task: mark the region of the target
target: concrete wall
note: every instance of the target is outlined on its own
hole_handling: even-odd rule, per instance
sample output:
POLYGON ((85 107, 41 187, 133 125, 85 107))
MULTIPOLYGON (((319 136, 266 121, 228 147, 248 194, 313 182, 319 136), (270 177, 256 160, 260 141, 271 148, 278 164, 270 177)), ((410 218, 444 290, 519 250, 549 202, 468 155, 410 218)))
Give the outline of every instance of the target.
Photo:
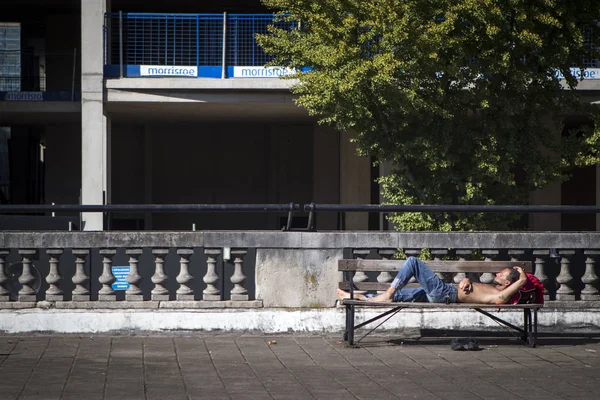
POLYGON ((337 271, 337 260, 343 258, 342 249, 311 249, 258 249, 256 255, 256 265, 260 267, 256 269, 256 295, 258 299, 262 299, 264 307, 330 307, 334 305, 336 298, 334 290, 341 278, 341 273, 337 271))

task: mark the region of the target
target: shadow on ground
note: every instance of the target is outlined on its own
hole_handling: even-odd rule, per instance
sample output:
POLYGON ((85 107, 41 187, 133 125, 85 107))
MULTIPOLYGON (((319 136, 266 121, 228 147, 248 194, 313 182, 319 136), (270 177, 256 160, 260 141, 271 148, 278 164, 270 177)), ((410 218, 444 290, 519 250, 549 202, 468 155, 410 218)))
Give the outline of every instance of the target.
MULTIPOLYGON (((519 337, 508 334, 499 336, 498 333, 471 331, 452 331, 430 330, 421 330, 420 334, 403 335, 399 338, 391 335, 381 336, 368 336, 364 338, 357 333, 356 338, 360 347, 371 347, 395 345, 402 346, 445 345, 450 346, 452 339, 457 338, 475 338, 482 349, 500 346, 507 346, 524 345, 523 341, 519 337)), ((548 346, 571 346, 591 344, 596 344, 600 343, 600 333, 538 333, 537 347, 548 346)))

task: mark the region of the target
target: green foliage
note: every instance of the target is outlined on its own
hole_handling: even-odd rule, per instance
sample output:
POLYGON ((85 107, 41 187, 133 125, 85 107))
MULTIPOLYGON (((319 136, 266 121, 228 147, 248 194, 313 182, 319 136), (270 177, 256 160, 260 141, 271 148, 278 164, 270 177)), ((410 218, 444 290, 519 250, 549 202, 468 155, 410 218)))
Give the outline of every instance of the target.
MULTIPOLYGON (((359 154, 373 156, 377 162, 391 162, 394 172, 380 180, 382 192, 391 204, 527 204, 529 192, 567 177, 567 171, 574 166, 593 165, 599 163, 600 133, 598 129, 580 129, 561 138, 562 122, 566 115, 586 115, 600 129, 598 109, 580 100, 576 91, 577 81, 569 72, 569 67, 600 56, 587 42, 599 43, 596 20, 600 14, 600 2, 589 0, 326 0, 262 0, 265 4, 280 13, 282 19, 301 22, 295 30, 285 30, 272 27, 269 35, 259 35, 257 39, 265 51, 276 56, 272 64, 293 68, 312 67, 308 72, 298 72, 291 77, 299 80, 292 90, 297 96, 297 103, 319 118, 321 123, 356 132, 359 154), (558 69, 568 79, 561 81, 555 76, 558 69)), ((517 215, 470 214, 459 215, 398 214, 392 218, 401 230, 473 230, 510 228, 517 215)))

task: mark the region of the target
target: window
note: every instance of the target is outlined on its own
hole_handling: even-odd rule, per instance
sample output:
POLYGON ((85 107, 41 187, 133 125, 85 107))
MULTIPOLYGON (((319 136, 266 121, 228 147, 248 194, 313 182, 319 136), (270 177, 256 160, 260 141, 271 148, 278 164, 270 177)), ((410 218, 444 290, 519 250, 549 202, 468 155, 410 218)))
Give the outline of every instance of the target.
POLYGON ((19 23, 0 23, 0 91, 21 91, 21 28, 19 23))

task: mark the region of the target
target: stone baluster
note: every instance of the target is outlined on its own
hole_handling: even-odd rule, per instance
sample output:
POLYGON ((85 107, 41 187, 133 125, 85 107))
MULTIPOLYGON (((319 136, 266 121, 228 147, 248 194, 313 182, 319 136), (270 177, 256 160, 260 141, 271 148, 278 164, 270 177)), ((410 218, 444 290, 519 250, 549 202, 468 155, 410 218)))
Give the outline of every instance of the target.
POLYGON ((585 260, 586 268, 582 280, 585 285, 581 293, 581 300, 591 300, 596 301, 600 300, 600 293, 598 289, 598 277, 595 272, 595 267, 596 259, 600 254, 600 250, 584 250, 584 254, 586 257, 586 262, 585 260))
MULTIPOLYGON (((414 257, 418 258, 419 257, 421 253, 421 249, 405 249, 404 251, 407 257, 414 257)), ((416 277, 412 276, 414 277, 411 277, 408 283, 417 283, 416 277)))
MULTIPOLYGON (((464 261, 469 257, 472 255, 472 250, 466 249, 459 249, 455 252, 458 257, 459 257, 459 261, 464 261)), ((466 277, 466 273, 456 273, 453 279, 454 283, 458 284, 459 283, 466 277)), ((475 277, 471 276, 469 277, 472 279, 475 277)))
POLYGON ((72 292, 72 301, 87 301, 90 299, 89 282, 89 277, 85 270, 86 259, 89 254, 89 249, 73 249, 72 253, 75 257, 75 265, 76 263, 75 273, 71 281, 76 285, 72 292))
POLYGON ((216 270, 217 259, 221 252, 221 249, 217 248, 208 248, 204 251, 207 256, 207 270, 206 275, 202 278, 207 287, 203 291, 203 300, 212 301, 217 301, 221 300, 221 294, 217 284, 219 277, 216 270))
POLYGON ((10 301, 10 292, 7 288, 6 285, 8 281, 8 276, 7 278, 5 267, 6 261, 6 257, 10 254, 10 250, 6 249, 0 249, 0 302, 10 301))
POLYGON ((169 248, 153 248, 152 253, 155 258, 155 271, 151 279, 154 285, 154 287, 151 292, 151 300, 158 301, 165 301, 169 300, 169 295, 168 290, 165 286, 168 280, 168 276, 164 273, 164 264, 169 251, 169 248))
POLYGON ((520 261, 524 258, 525 254, 525 251, 521 249, 511 249, 507 251, 510 258, 510 261, 514 261, 515 262, 520 261))
MULTIPOLYGON (((354 258, 358 260, 366 258, 370 253, 370 249, 353 249, 353 254, 354 258)), ((353 277, 353 283, 359 283, 368 281, 368 277, 364 271, 356 271, 353 277)), ((368 291, 362 290, 354 290, 354 294, 364 294, 368 291)))
MULTIPOLYGON (((393 277, 391 273, 387 271, 382 271, 377 277, 377 281, 382 284, 391 283, 393 279, 393 277)), ((396 252, 396 249, 379 249, 377 253, 381 256, 383 260, 389 260, 393 257, 396 252)), ((382 293, 385 291, 378 291, 378 293, 382 293)))
POLYGON ((561 266, 560 273, 556 279, 560 286, 559 287, 556 293, 556 299, 559 300, 571 301, 575 300, 575 293, 573 288, 573 284, 574 280, 570 270, 570 258, 575 254, 575 250, 560 250, 559 253, 561 257, 561 266))
MULTIPOLYGON (((431 249, 431 253, 434 261, 440 261, 441 257, 444 257, 448 255, 449 251, 446 249, 431 249)), ((436 272, 436 275, 443 281, 447 283, 451 283, 452 282, 452 278, 451 274, 442 272, 436 272)))
POLYGON ((177 249, 177 253, 180 257, 180 271, 176 279, 180 286, 176 292, 176 296, 177 300, 194 300, 194 290, 189 286, 194 278, 189 272, 189 267, 190 259, 193 254, 194 250, 189 248, 181 248, 177 249))
POLYGON ((245 283, 246 277, 243 272, 243 258, 248 251, 245 249, 231 249, 231 255, 235 257, 234 260, 235 267, 234 272, 231 278, 231 281, 234 285, 231 291, 231 300, 236 301, 244 301, 249 299, 248 290, 244 287, 245 283))
POLYGON ((141 288, 138 286, 141 284, 142 278, 140 274, 138 269, 139 259, 143 252, 143 249, 139 248, 130 248, 125 250, 125 254, 129 256, 129 261, 130 269, 128 274, 126 278, 127 283, 129 284, 129 288, 125 292, 125 297, 126 301, 143 301, 143 294, 141 288))
POLYGON ((549 278, 546 273, 545 266, 545 262, 549 255, 549 250, 540 249, 532 251, 535 258, 534 262, 535 266, 535 271, 534 275, 539 281, 543 283, 544 287, 544 301, 549 301, 550 298, 548 286, 549 278))
MULTIPOLYGON (((499 252, 499 250, 493 249, 485 249, 481 252, 484 257, 484 261, 492 261, 498 258, 499 252)), ((493 282, 494 278, 495 278, 495 274, 490 272, 483 272, 479 278, 480 282, 488 284, 493 282)))
POLYGON ((59 266, 60 258, 63 253, 63 249, 47 249, 46 253, 48 254, 49 258, 49 264, 50 268, 46 280, 49 286, 46 292, 46 301, 60 301, 64 300, 64 294, 60 287, 60 283, 62 279, 60 272, 59 266))
POLYGON ((22 273, 18 280, 22 287, 18 293, 18 301, 25 302, 31 302, 36 301, 36 293, 32 286, 35 281, 35 278, 31 271, 33 259, 37 256, 37 249, 19 249, 18 252, 22 260, 22 273))
POLYGON ((112 285, 116 280, 113 274, 112 269, 112 259, 116 253, 116 249, 106 248, 99 249, 99 253, 102 257, 103 269, 101 274, 98 279, 99 283, 102 285, 98 293, 98 300, 103 301, 116 301, 116 293, 112 286, 112 285))

